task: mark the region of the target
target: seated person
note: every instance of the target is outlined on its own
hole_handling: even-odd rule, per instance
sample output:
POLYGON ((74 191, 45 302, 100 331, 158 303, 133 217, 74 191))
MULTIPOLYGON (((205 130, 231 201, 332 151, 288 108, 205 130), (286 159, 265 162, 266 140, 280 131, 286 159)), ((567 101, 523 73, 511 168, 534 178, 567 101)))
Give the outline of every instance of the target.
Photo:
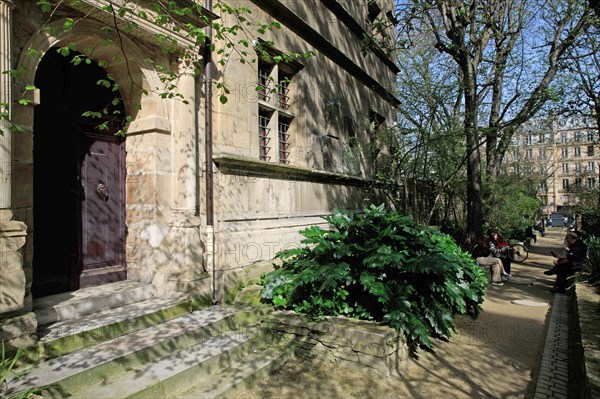
POLYGON ((489 266, 492 276, 491 281, 493 285, 501 286, 504 285, 502 281, 502 277, 505 272, 500 258, 492 257, 492 253, 490 247, 490 239, 486 236, 481 238, 472 250, 472 255, 480 266, 489 266))
POLYGON ((491 237, 490 244, 490 248, 492 255, 501 259, 505 273, 503 273, 503 280, 509 280, 512 278, 511 274, 511 266, 512 262, 509 256, 508 256, 511 249, 508 242, 502 235, 499 231, 493 230, 490 235, 491 237))
POLYGON ((554 255, 558 258, 554 263, 555 266, 543 273, 547 275, 556 275, 555 287, 551 291, 558 292, 565 292, 568 276, 573 273, 573 266, 584 261, 587 257, 587 247, 575 232, 568 232, 565 239, 568 248, 565 252, 565 255, 554 255))
POLYGON ((530 239, 531 245, 536 245, 537 243, 537 237, 535 233, 534 234, 534 230, 533 226, 529 225, 530 226, 527 226, 525 233, 526 239, 530 239))

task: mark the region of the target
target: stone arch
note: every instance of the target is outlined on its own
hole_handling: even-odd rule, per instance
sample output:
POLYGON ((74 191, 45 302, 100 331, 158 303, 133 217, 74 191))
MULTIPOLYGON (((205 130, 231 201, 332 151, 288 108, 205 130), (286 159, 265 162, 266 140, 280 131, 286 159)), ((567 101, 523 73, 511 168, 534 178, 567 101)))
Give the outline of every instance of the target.
POLYGON ((75 44, 78 51, 87 55, 96 61, 102 60, 108 62, 104 68, 114 79, 119 85, 127 113, 133 118, 128 130, 129 134, 155 131, 166 133, 170 132, 170 126, 167 102, 153 92, 162 87, 162 83, 155 69, 147 62, 143 50, 130 39, 125 36, 119 36, 114 33, 108 33, 103 30, 103 25, 94 21, 83 20, 77 23, 70 32, 64 32, 62 27, 65 20, 57 20, 45 27, 29 40, 25 48, 35 50, 38 54, 32 56, 26 50, 21 56, 19 66, 23 71, 19 77, 17 86, 25 87, 34 83, 37 68, 41 59, 47 51, 56 46, 63 46, 70 43, 75 44), (59 31, 57 35, 50 34, 59 31))

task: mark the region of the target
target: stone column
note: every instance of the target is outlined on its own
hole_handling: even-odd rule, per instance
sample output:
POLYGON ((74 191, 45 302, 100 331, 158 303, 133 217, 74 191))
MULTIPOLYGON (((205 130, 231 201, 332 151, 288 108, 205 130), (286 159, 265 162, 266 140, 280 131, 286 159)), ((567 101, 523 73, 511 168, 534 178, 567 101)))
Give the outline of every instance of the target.
POLYGON ((174 165, 176 178, 175 191, 175 207, 179 212, 194 215, 196 214, 197 176, 197 161, 196 118, 196 80, 194 74, 194 66, 183 62, 180 66, 180 76, 178 84, 178 91, 184 99, 178 99, 174 114, 174 136, 175 142, 174 165))
POLYGON ((204 245, 201 240, 200 229, 201 221, 197 214, 198 177, 197 158, 198 151, 197 144, 196 79, 194 73, 194 66, 183 61, 179 66, 180 77, 178 84, 178 91, 184 99, 178 99, 174 108, 173 146, 174 152, 173 159, 174 177, 174 208, 170 219, 171 241, 171 268, 168 279, 167 290, 185 292, 205 290, 209 282, 203 266, 204 245))
MULTIPOLYGON (((8 114, 8 118, 11 119, 11 104, 12 100, 11 93, 11 78, 9 74, 4 73, 12 68, 10 57, 11 53, 11 41, 12 29, 11 25, 12 11, 14 4, 11 0, 0 0, 0 103, 8 105, 0 110, 2 112, 8 114)), ((9 121, 0 118, 0 209, 7 209, 11 208, 11 179, 12 149, 11 132, 9 128, 9 121)))
POLYGON ((7 210, 0 210, 0 314, 21 310, 25 307, 25 297, 26 283, 25 274, 23 268, 23 260, 21 251, 26 241, 27 232, 26 225, 22 222, 10 220, 13 214, 7 210))

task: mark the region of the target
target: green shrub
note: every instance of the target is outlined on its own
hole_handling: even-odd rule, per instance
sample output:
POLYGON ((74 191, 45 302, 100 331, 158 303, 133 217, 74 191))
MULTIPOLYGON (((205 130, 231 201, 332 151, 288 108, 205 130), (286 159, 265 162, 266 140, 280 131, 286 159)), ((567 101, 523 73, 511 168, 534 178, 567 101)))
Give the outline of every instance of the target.
POLYGON ((581 272, 582 279, 594 287, 595 291, 600 295, 600 237, 590 236, 584 241, 588 247, 589 260, 584 265, 581 272))
POLYGON ((404 333, 410 341, 426 347, 431 347, 431 337, 449 337, 453 331, 453 314, 470 314, 475 318, 479 312, 487 284, 486 273, 447 235, 431 229, 416 226, 410 217, 372 205, 360 212, 335 211, 334 215, 323 218, 333 227, 328 231, 315 226, 302 230, 304 247, 279 252, 277 256, 283 260, 282 265, 264 277, 261 295, 263 300, 281 308, 292 309, 317 319, 330 315, 339 315, 353 318, 383 322, 404 333))

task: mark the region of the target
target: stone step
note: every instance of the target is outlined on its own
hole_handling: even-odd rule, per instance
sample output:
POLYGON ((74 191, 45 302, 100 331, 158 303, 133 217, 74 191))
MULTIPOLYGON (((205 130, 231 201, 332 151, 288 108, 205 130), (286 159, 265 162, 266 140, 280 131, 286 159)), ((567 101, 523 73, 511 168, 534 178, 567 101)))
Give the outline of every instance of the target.
POLYGON ((256 321, 257 313, 251 309, 229 306, 212 306, 166 322, 141 330, 65 355, 37 364, 18 378, 8 382, 9 392, 21 391, 28 388, 52 385, 47 395, 55 397, 64 397, 66 393, 79 391, 87 386, 112 380, 132 369, 138 369, 146 364, 154 362, 168 355, 189 347, 207 342, 227 331, 250 325, 256 321))
POLYGON ((183 392, 170 396, 163 397, 174 399, 184 399, 215 398, 236 396, 246 391, 261 380, 266 378, 277 370, 288 360, 293 356, 293 351, 290 344, 282 343, 278 345, 269 347, 259 347, 253 350, 245 357, 216 373, 214 372, 210 374, 209 378, 204 378, 183 392))
POLYGON ((242 331, 235 331, 216 336, 197 344, 172 353, 156 361, 133 367, 125 373, 92 385, 87 385, 81 390, 72 393, 72 398, 114 399, 112 398, 145 399, 215 398, 226 394, 238 393, 249 388, 260 379, 264 378, 278 369, 293 355, 292 346, 286 342, 273 343, 269 340, 265 341, 260 337, 257 329, 252 328, 242 331))
POLYGON ((153 298, 83 316, 79 318, 65 320, 43 326, 38 329, 38 359, 46 359, 64 355, 117 337, 162 323, 166 321, 192 313, 197 307, 194 301, 187 297, 173 296, 165 298, 153 298))
POLYGON ((79 318, 83 316, 141 301, 149 299, 154 296, 154 289, 152 285, 128 280, 98 286, 90 287, 71 292, 57 294, 35 299, 33 305, 33 309, 36 315, 38 321, 38 325, 41 326, 60 321, 79 318))
POLYGON ((209 338, 198 344, 171 353, 159 359, 132 367, 119 376, 87 385, 80 390, 70 392, 73 398, 88 398, 105 399, 128 398, 165 398, 178 391, 186 388, 199 379, 206 370, 216 370, 232 359, 240 359, 251 341, 249 336, 236 332, 232 332, 209 338))

